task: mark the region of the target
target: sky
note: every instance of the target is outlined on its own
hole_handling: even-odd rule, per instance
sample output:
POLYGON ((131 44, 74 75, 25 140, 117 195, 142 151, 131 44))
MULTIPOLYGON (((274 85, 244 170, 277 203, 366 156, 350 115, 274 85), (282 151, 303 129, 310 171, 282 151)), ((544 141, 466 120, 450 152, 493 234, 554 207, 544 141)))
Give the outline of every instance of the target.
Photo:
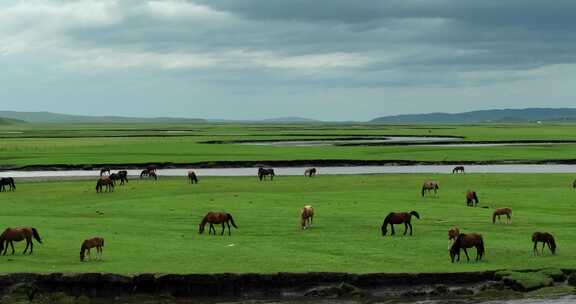
POLYGON ((71 114, 152 117, 163 116, 218 119, 259 119, 294 116, 325 120, 368 120, 381 116, 406 113, 455 112, 493 108, 570 107, 575 104, 576 46, 576 0, 509 0, 489 1, 467 0, 114 0, 1 0, 0 5, 0 110, 27 111, 48 111, 71 114))

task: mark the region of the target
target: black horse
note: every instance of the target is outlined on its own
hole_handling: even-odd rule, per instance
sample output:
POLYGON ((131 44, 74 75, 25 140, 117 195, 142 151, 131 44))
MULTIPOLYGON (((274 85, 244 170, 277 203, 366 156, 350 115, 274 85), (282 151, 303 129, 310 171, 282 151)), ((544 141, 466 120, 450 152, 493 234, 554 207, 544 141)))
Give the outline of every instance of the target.
POLYGON ((109 175, 109 177, 115 184, 118 180, 120 181, 120 185, 123 185, 128 182, 128 173, 126 170, 122 170, 115 173, 113 173, 109 175))
POLYGON ((258 177, 261 182, 265 177, 269 175, 270 176, 270 180, 273 180, 274 176, 275 176, 274 169, 270 168, 266 168, 260 167, 258 169, 258 177))
POLYGON ((0 181, 0 190, 1 192, 5 192, 6 190, 6 186, 9 186, 9 190, 11 191, 15 191, 16 189, 15 182, 14 184, 14 179, 10 177, 6 177, 8 178, 1 178, 0 181))

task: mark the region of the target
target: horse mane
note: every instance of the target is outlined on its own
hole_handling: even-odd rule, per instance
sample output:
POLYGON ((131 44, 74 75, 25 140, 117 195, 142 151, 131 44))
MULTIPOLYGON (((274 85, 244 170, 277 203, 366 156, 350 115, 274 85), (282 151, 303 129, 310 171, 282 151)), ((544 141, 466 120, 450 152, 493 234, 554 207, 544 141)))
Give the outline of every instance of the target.
POLYGON ((420 219, 420 214, 419 216, 418 212, 414 211, 412 211, 408 213, 414 216, 418 219, 420 219))
POLYGON ((384 221, 384 225, 387 225, 385 224, 389 223, 391 217, 395 214, 394 212, 390 212, 385 218, 384 221))

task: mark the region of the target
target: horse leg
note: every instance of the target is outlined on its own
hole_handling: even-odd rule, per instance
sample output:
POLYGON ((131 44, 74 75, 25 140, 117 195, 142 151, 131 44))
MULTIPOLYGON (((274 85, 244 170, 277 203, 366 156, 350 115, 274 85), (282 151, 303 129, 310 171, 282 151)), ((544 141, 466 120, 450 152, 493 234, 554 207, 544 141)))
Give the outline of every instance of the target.
POLYGON ((535 241, 534 244, 533 249, 533 253, 536 257, 538 255, 537 248, 537 243, 539 242, 535 241))
POLYGON ((395 235, 394 225, 392 224, 390 224, 391 228, 391 235, 395 235))
POLYGON ((469 256, 467 252, 467 250, 468 249, 464 248, 463 249, 467 258, 468 263, 470 261, 469 256))
POLYGON ((409 221, 408 225, 410 229, 410 236, 412 236, 412 233, 413 231, 411 223, 409 221))
POLYGON ((26 240, 26 245, 25 249, 22 254, 25 255, 28 250, 31 240, 27 239, 26 240))
POLYGON ((405 236, 407 232, 408 228, 408 223, 406 222, 404 223, 405 227, 405 230, 403 235, 405 236))
POLYGON ((212 223, 210 223, 209 231, 209 235, 213 233, 211 232, 214 231, 214 236, 216 233, 215 229, 212 223))
POLYGON ((229 233, 229 237, 231 235, 230 224, 228 220, 227 222, 226 222, 229 233))
POLYGON ((507 215, 508 224, 511 224, 512 222, 511 216, 508 214, 507 215))
POLYGON ((30 240, 30 248, 29 255, 32 255, 33 251, 33 241, 31 237, 30 240))
POLYGON ((225 231, 225 222, 222 222, 221 226, 222 224, 222 228, 221 235, 223 235, 225 231))
POLYGON ((15 250, 13 245, 13 241, 10 241, 10 243, 12 251, 12 255, 16 254, 15 253, 15 250))
POLYGON ((543 242, 542 246, 542 250, 540 251, 542 251, 542 255, 544 255, 544 250, 546 243, 547 242, 543 242))

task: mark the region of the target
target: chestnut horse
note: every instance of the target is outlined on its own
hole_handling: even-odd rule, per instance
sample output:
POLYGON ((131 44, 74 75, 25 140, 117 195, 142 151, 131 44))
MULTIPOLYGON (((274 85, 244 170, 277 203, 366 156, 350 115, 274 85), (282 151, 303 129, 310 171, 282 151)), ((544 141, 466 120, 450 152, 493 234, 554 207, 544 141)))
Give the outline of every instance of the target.
POLYGON ((459 236, 460 232, 459 228, 456 225, 448 230, 448 238, 449 242, 448 249, 450 250, 451 247, 453 243, 456 239, 459 236))
POLYGON ((209 235, 213 231, 216 236, 216 231, 213 225, 216 224, 222 224, 222 230, 221 235, 223 235, 225 231, 225 224, 227 225, 229 233, 231 236, 230 225, 231 223, 234 228, 238 229, 230 213, 218 212, 208 212, 201 222, 199 226, 199 232, 201 235, 204 231, 205 226, 208 222, 210 224, 209 231, 209 235))
POLYGON ((433 181, 426 181, 423 185, 421 191, 422 196, 423 198, 426 192, 431 193, 429 192, 434 191, 434 195, 436 195, 438 190, 439 190, 439 185, 437 182, 433 181))
POLYGON ((90 260, 91 258, 90 251, 92 248, 96 248, 97 252, 97 259, 98 259, 102 260, 102 256, 104 244, 104 239, 101 237, 92 237, 94 238, 87 239, 82 243, 80 251, 80 261, 84 261, 86 251, 88 251, 88 256, 90 260))
POLYGON ((466 234, 460 233, 451 246, 450 251, 451 262, 453 263, 456 256, 458 257, 457 261, 460 261, 460 250, 463 249, 468 261, 470 261, 469 256, 466 249, 469 248, 475 247, 477 251, 476 261, 480 261, 485 253, 485 250, 482 235, 477 233, 470 233, 466 234))
POLYGON ((477 205, 479 202, 479 200, 475 191, 468 190, 466 194, 466 198, 467 206, 477 206, 477 205))
POLYGON ((465 171, 464 166, 456 166, 452 171, 453 174, 458 173, 465 173, 465 171))
POLYGON ((405 224, 405 229, 404 234, 405 236, 410 227, 410 235, 412 235, 411 217, 414 216, 418 219, 420 219, 419 215, 415 210, 410 212, 402 212, 398 213, 392 212, 388 214, 384 220, 383 224, 381 228, 382 234, 384 237, 387 233, 387 227, 390 223, 391 231, 391 235, 395 235, 394 224, 405 224))
POLYGON ((106 190, 111 193, 114 189, 114 180, 106 176, 98 179, 95 189, 97 193, 101 193, 102 191, 102 187, 105 186, 106 186, 106 190))
POLYGON ((274 169, 270 168, 266 168, 260 167, 258 169, 258 177, 261 182, 265 177, 269 175, 270 176, 270 180, 274 180, 273 179, 275 175, 274 169))
POLYGON ((538 255, 538 253, 537 246, 538 242, 542 242, 542 256, 543 254, 545 245, 549 245, 548 246, 552 254, 554 255, 556 251, 556 245, 554 237, 549 233, 545 232, 534 232, 532 236, 532 241, 534 244, 533 249, 534 255, 538 255))
POLYGON ((17 228, 6 228, 0 236, 0 253, 3 249, 3 255, 6 255, 9 244, 13 255, 15 252, 13 244, 14 241, 18 242, 26 239, 26 247, 23 253, 24 255, 30 248, 29 255, 33 254, 33 243, 32 238, 36 239, 40 243, 42 243, 41 239, 36 229, 31 227, 19 227, 17 228))
POLYGON ((301 211, 301 228, 302 230, 307 229, 307 228, 312 226, 313 219, 314 215, 314 210, 312 206, 310 205, 305 205, 301 211))
POLYGON ((304 175, 304 176, 311 177, 315 176, 317 173, 317 169, 315 168, 309 168, 305 170, 304 175))
POLYGON ((194 171, 188 171, 187 175, 189 183, 194 183, 194 184, 198 183, 198 179, 197 176, 194 171))
POLYGON ((511 224, 512 222, 511 218, 512 212, 511 208, 497 208, 493 213, 492 220, 494 224, 496 221, 496 217, 498 217, 499 222, 501 221, 500 216, 502 215, 506 215, 508 224, 511 224))

